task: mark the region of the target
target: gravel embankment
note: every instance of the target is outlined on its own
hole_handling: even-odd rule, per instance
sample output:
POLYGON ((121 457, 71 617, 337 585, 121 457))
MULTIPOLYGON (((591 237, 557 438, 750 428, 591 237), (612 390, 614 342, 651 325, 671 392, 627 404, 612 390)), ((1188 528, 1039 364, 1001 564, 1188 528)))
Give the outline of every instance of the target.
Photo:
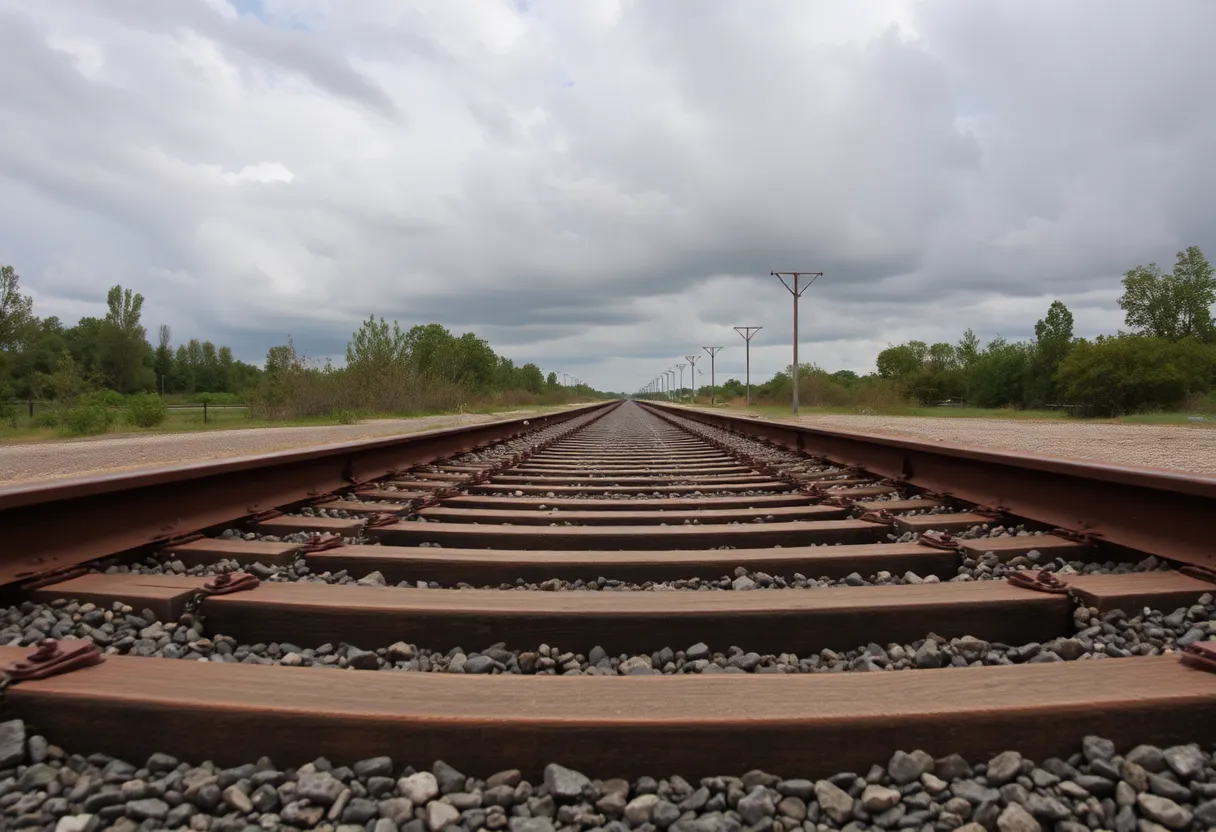
POLYGON ((996 419, 952 417, 906 417, 843 415, 804 415, 795 419, 776 419, 806 426, 875 434, 906 436, 957 445, 975 446, 1123 465, 1169 469, 1216 476, 1216 430, 1200 427, 1092 423, 1065 421, 996 419))
POLYGON ((468 776, 441 760, 420 771, 383 756, 337 767, 324 757, 296 768, 281 769, 267 758, 229 769, 183 761, 160 752, 137 764, 94 753, 87 757, 53 745, 18 720, 0 723, 0 826, 87 832, 103 827, 124 832, 151 829, 229 830, 334 828, 339 832, 438 832, 443 829, 548 832, 594 828, 623 832, 630 829, 681 832, 739 832, 749 830, 914 829, 966 832, 1113 829, 1121 832, 1206 829, 1216 825, 1216 775, 1212 754, 1195 744, 1161 748, 1144 744, 1120 754, 1112 741, 1089 735, 1068 759, 1050 758, 1038 764, 1012 749, 975 764, 956 754, 936 759, 922 750, 899 751, 860 774, 846 771, 824 779, 785 778, 758 770, 690 782, 678 776, 598 780, 553 762, 545 767, 542 781, 532 785, 516 770, 501 771, 484 780, 468 776))
POLYGON ((194 433, 136 435, 0 445, 0 484, 136 470, 141 468, 201 461, 412 433, 427 430, 478 424, 525 416, 537 411, 521 411, 494 414, 469 414, 369 421, 355 425, 217 430, 194 433))

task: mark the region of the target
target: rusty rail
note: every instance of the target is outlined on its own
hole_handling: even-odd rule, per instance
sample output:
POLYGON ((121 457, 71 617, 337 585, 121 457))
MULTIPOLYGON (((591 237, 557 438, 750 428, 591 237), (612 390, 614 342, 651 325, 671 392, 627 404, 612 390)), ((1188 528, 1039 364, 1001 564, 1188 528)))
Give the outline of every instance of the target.
POLYGON ((390 437, 132 472, 0 487, 0 529, 4 529, 4 551, 0 558, 0 585, 44 577, 99 558, 166 542, 196 531, 332 493, 400 470, 460 453, 619 404, 611 402, 572 408, 568 411, 390 437))
POLYGON ((1211 517, 1216 515, 1216 478, 1163 470, 1123 466, 920 441, 897 437, 841 432, 644 402, 640 404, 662 415, 671 414, 862 469, 891 480, 1061 529, 1068 533, 1194 565, 1216 567, 1216 552, 1211 543, 1211 517))

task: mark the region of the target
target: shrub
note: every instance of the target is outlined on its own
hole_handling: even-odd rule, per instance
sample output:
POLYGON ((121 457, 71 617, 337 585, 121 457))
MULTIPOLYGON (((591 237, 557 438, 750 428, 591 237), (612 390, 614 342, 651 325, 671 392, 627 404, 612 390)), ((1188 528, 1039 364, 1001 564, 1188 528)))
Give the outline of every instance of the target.
POLYGON ((154 427, 163 423, 167 416, 167 407, 164 402, 156 393, 145 393, 131 396, 125 414, 126 421, 130 424, 139 427, 147 428, 154 427))
POLYGON ((86 406, 93 405, 105 407, 121 407, 125 404, 123 395, 113 390, 106 389, 92 392, 81 397, 80 403, 86 406))
POLYGON ((1156 410, 1177 410, 1189 395, 1201 395, 1211 388, 1211 380, 1216 374, 1216 347, 1191 340, 1172 342, 1147 336, 1119 336, 1078 343, 1060 365, 1057 377, 1070 403, 1077 405, 1084 416, 1110 416, 1156 410))
POLYGON ((201 392, 186 396, 187 403, 215 405, 240 405, 246 403, 246 398, 243 394, 219 392, 201 392))
POLYGON ((347 425, 358 423, 358 416, 354 411, 347 409, 335 409, 330 415, 333 420, 338 424, 347 425))
POLYGON ((53 410, 47 410, 35 414, 30 423, 31 427, 38 428, 50 428, 59 426, 60 422, 60 417, 58 412, 53 410))
POLYGON ((113 413, 105 407, 94 404, 77 406, 68 410, 63 413, 62 424, 60 432, 67 436, 78 436, 95 435, 105 433, 113 423, 113 413))

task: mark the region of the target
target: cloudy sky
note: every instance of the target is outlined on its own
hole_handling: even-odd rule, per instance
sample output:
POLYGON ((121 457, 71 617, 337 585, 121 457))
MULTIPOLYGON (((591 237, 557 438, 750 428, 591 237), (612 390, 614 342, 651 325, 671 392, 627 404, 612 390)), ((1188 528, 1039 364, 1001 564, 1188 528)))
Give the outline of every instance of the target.
POLYGON ((790 361, 791 301, 770 270, 824 271, 803 301, 802 356, 827 368, 866 371, 887 342, 952 340, 969 325, 982 336, 1026 337, 1053 298, 1070 304, 1082 336, 1116 330, 1120 273, 1148 260, 1171 266, 1177 249, 1194 243, 1215 255, 1216 2, 835 0, 0 0, 0 261, 15 264, 39 314, 70 320, 103 311, 106 288, 118 281, 145 294, 145 325, 170 324, 176 340, 208 337, 256 363, 289 334, 310 356, 340 355, 350 333, 368 313, 479 332, 505 355, 580 376, 602 389, 634 390, 703 345, 723 345, 718 374, 742 374, 744 348, 732 325, 763 325, 753 345, 753 378, 766 378, 790 361))

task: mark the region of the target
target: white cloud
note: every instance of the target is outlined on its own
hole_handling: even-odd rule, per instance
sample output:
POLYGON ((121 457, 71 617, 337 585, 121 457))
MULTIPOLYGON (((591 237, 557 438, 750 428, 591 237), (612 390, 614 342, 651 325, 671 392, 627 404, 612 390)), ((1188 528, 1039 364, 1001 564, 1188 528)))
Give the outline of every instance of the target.
POLYGON ((116 280, 144 292, 149 329, 165 320, 179 337, 211 336, 256 361, 288 332, 312 354, 338 354, 350 330, 369 313, 477 330, 510 356, 575 373, 603 387, 632 389, 703 343, 724 343, 719 369, 742 372, 743 344, 729 327, 750 322, 766 327, 753 345, 753 378, 765 378, 789 362, 790 300, 767 272, 800 267, 826 271, 804 305, 803 356, 824 366, 867 370, 879 348, 907 337, 953 341, 969 325, 984 337, 1026 335, 1054 297, 1068 301, 1084 334, 1117 328, 1119 272, 1195 243, 1216 250, 1209 222, 1216 176, 1206 164, 1216 129, 1209 32, 1216 8, 1199 0, 1154 6, 897 0, 860 4, 682 2, 514 0, 261 0, 257 15, 227 0, 120 0, 85 6, 66 0, 0 1, 0 261, 15 263, 42 313, 78 316, 116 280))

